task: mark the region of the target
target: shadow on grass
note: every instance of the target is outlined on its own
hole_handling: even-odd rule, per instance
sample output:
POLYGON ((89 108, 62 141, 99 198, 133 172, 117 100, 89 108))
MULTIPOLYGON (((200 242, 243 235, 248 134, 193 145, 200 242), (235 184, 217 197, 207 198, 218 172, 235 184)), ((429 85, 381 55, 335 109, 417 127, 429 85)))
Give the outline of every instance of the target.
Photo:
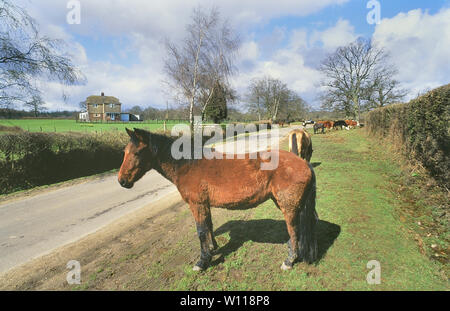
MULTIPOLYGON (((215 260, 210 264, 214 266, 223 261, 225 257, 239 249, 245 242, 250 241, 261 243, 284 244, 288 241, 289 237, 286 227, 286 223, 282 220, 264 219, 258 220, 235 220, 227 222, 217 229, 214 233, 216 237, 226 232, 229 232, 230 239, 228 243, 216 251, 222 256, 215 260)), ((317 228, 319 254, 316 263, 321 260, 339 235, 341 230, 340 226, 320 219, 317 228)), ((287 256, 288 249, 286 244, 286 254, 287 256)))

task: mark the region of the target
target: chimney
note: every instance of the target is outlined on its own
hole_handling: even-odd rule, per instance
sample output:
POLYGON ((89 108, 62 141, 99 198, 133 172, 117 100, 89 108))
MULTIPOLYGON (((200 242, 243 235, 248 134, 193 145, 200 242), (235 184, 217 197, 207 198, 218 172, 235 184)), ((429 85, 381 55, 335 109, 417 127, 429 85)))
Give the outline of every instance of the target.
POLYGON ((104 92, 101 92, 101 96, 104 96, 104 92))

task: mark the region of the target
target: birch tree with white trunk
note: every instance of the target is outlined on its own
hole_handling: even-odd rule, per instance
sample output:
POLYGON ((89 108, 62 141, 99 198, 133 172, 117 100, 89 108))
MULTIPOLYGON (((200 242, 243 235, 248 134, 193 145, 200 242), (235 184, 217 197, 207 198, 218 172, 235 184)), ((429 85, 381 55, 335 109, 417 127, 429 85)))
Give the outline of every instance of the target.
POLYGON ((167 40, 166 44, 167 56, 165 60, 165 73, 168 78, 166 82, 173 96, 179 98, 189 106, 189 121, 192 130, 194 125, 194 108, 198 106, 202 116, 210 103, 217 85, 229 86, 228 79, 235 71, 233 64, 235 56, 240 44, 239 38, 233 32, 227 21, 222 22, 218 11, 215 7, 208 11, 198 7, 192 13, 191 22, 186 28, 187 34, 181 44, 175 44, 167 40))

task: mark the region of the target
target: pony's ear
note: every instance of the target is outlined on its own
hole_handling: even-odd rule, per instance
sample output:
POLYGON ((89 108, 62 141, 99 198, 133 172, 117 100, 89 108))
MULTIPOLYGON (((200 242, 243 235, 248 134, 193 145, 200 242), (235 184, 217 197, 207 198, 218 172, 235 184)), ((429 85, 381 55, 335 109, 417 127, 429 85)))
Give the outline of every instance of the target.
POLYGON ((150 139, 151 137, 149 132, 138 128, 134 128, 134 133, 140 142, 142 142, 148 145, 150 145, 150 139))
POLYGON ((127 133, 130 137, 132 141, 132 142, 137 143, 138 141, 138 139, 135 133, 136 132, 134 132, 131 130, 127 128, 125 128, 127 133))

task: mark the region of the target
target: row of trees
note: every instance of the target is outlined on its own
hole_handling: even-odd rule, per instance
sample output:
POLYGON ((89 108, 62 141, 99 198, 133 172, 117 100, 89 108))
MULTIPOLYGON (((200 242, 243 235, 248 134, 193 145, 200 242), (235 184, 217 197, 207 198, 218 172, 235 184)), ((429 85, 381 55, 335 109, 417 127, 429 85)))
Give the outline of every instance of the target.
MULTIPOLYGON (((167 109, 161 108, 148 107, 144 108, 139 106, 135 106, 125 111, 130 113, 140 115, 145 120, 188 120, 187 116, 189 115, 189 107, 180 105, 175 107, 165 108, 167 109)), ((223 106, 216 107, 214 101, 210 108, 213 110, 218 109, 217 113, 207 114, 206 121, 211 121, 215 123, 219 123, 224 120, 229 121, 249 122, 255 120, 254 114, 247 112, 243 112, 233 107, 223 106), (222 110, 222 109, 226 109, 226 117, 222 110)), ((200 111, 194 110, 194 114, 199 116, 200 111)))
POLYGON ((253 80, 248 88, 246 97, 247 107, 250 113, 257 115, 258 120, 265 119, 269 119, 273 121, 281 119, 288 120, 303 119, 308 109, 307 103, 295 92, 287 87, 287 85, 280 80, 267 76, 262 78, 253 80))

